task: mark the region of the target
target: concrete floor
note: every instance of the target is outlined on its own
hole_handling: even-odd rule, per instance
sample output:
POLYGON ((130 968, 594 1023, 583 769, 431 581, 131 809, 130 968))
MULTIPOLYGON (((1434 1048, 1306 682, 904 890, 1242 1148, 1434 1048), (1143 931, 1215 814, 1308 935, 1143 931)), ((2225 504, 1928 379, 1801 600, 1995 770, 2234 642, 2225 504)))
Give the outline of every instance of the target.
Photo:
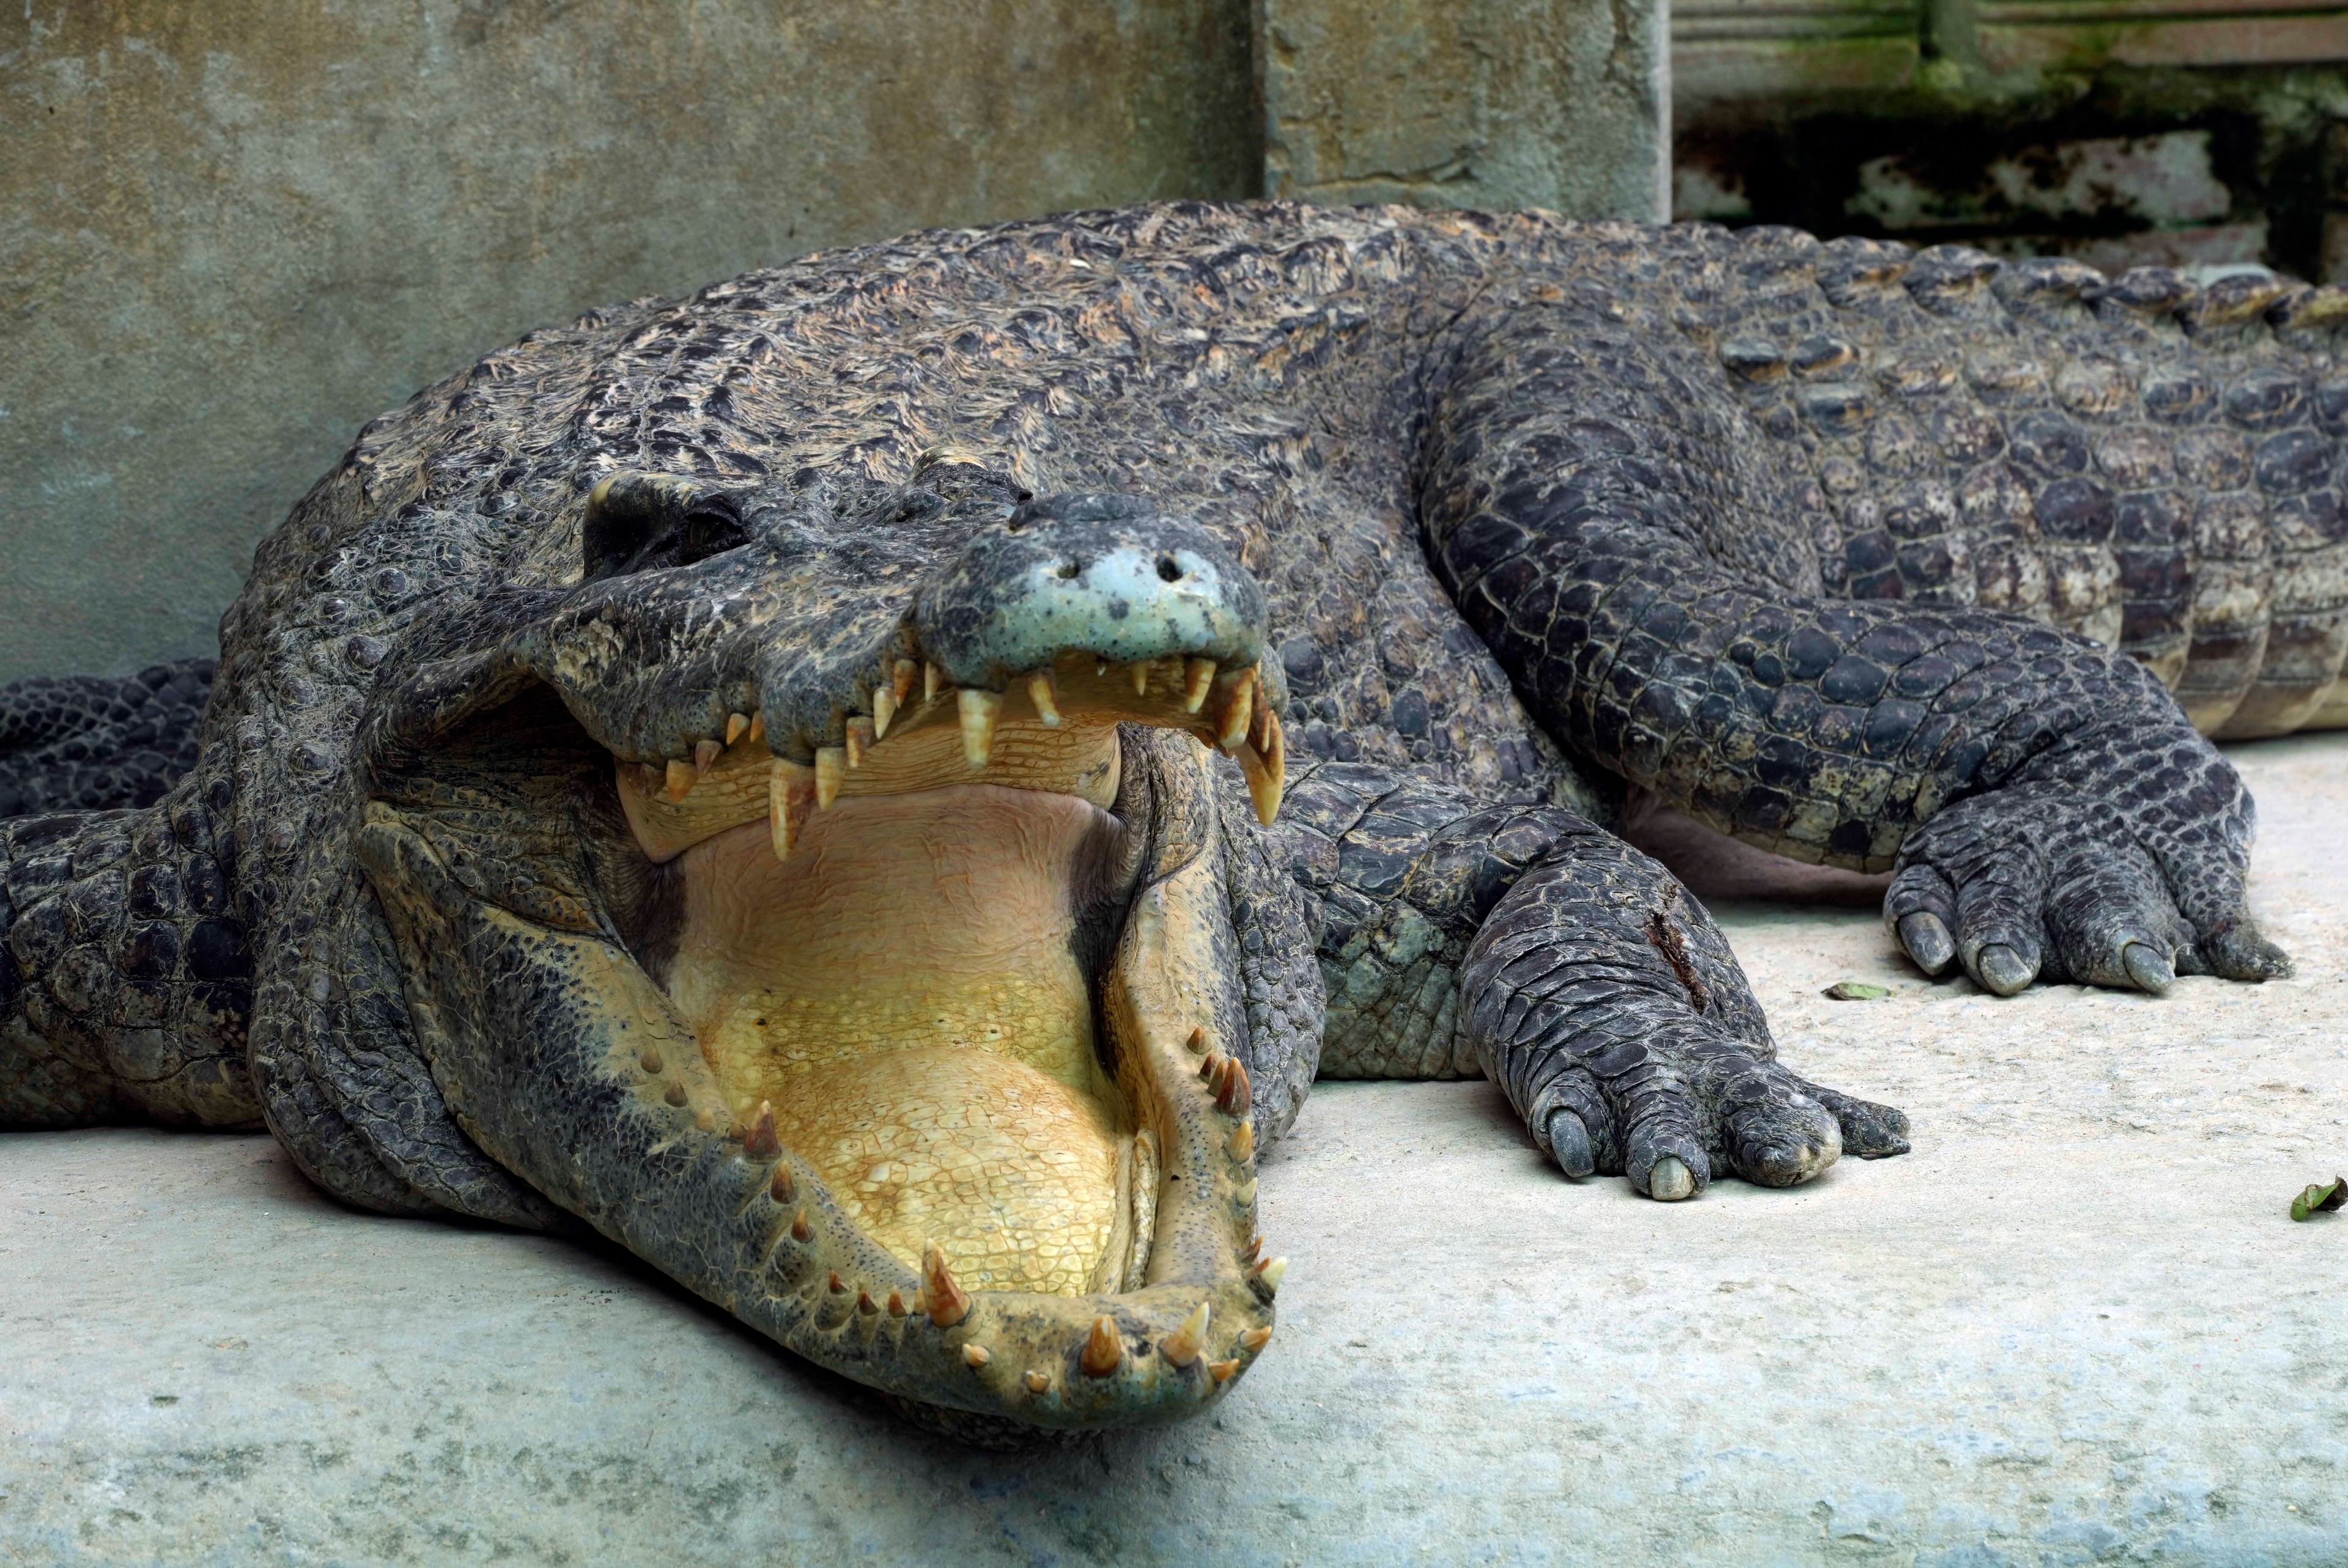
POLYGON ((1011 1457, 961 1451, 920 1435, 621 1258, 558 1242, 348 1214, 314 1194, 265 1140, 122 1132, 0 1138, 0 1563, 1399 1563, 2048 1564, 2348 1563, 2348 1214, 2292 1225, 2289 1197, 2348 1161, 2348 735, 2241 749, 2265 816, 2253 897, 2302 975, 2261 989, 2188 979, 2169 1000, 2058 989, 2005 1002, 1904 973, 1864 911, 1721 907, 1795 1065, 1911 1111, 1917 1151, 1780 1194, 1729 1184, 1673 1208, 1545 1169, 1487 1085, 1326 1085, 1265 1166, 1265 1230, 1292 1261, 1273 1348, 1219 1414, 1192 1426, 1011 1457), (1895 985, 1890 1001, 1830 1003, 1819 989, 1845 978, 1895 985))

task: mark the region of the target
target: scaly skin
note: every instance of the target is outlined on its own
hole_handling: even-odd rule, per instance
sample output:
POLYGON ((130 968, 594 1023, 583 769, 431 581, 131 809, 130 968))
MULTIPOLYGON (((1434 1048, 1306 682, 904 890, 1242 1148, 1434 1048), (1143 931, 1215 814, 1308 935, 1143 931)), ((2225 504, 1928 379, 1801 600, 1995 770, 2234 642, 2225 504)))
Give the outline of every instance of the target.
MULTIPOLYGON (((259 551, 194 742, 129 712, 171 678, 0 692, 0 796, 35 812, 0 828, 0 1124, 52 1125, 125 1116, 271 1127, 314 1179, 369 1208, 600 1229, 788 1346, 969 1435, 1171 1419, 1220 1397, 1268 1335, 1277 1278, 1252 1249, 1253 1142, 1285 1129, 1314 1075, 1492 1076, 1560 1166, 1680 1199, 1723 1173, 1777 1186, 1905 1145, 1903 1118, 1787 1071, 1729 949, 1692 897, 1602 826, 1625 783, 1778 854, 1894 873, 1886 917, 1916 961, 2008 993, 2039 978, 2163 989, 2179 970, 2257 979, 2284 967, 2243 910, 2251 803, 2199 731, 2248 735, 2347 721, 2348 566, 2333 327, 2348 295, 2263 279, 2218 284, 1797 236, 1387 210, 1178 205, 913 237, 605 312, 525 338, 376 421, 259 551), (1125 1103, 1148 1106, 1162 1166, 1148 1275, 1075 1295, 969 1290, 871 1242, 805 1153, 781 1146, 742 1084, 720 1080, 669 992, 696 847, 763 811, 783 866, 854 862, 865 795, 957 785, 1097 793, 1071 930, 1125 1103), (954 727, 995 774, 905 762, 954 727), (193 770, 160 801, 149 786, 172 745, 192 745, 193 770), (1060 748, 1117 719, 1110 751, 1060 748), (1050 670, 1079 730, 1052 727, 1050 670)), ((920 943, 870 958, 874 984, 919 968, 920 943)))

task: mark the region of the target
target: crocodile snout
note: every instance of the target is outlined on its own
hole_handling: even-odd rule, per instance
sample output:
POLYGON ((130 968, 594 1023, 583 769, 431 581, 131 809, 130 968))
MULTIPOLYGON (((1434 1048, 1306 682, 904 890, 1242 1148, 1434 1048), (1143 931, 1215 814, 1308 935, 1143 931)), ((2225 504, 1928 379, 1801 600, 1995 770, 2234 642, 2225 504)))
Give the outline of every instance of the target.
POLYGON ((1237 559, 1200 526, 1139 497, 1113 494, 1073 494, 1041 498, 1023 505, 1004 523, 983 533, 922 594, 917 611, 923 648, 958 684, 998 686, 1020 672, 1047 666, 1063 653, 1087 652, 1108 661, 1133 661, 1179 655, 1212 659, 1226 665, 1253 664, 1261 655, 1266 609, 1262 590, 1237 559))

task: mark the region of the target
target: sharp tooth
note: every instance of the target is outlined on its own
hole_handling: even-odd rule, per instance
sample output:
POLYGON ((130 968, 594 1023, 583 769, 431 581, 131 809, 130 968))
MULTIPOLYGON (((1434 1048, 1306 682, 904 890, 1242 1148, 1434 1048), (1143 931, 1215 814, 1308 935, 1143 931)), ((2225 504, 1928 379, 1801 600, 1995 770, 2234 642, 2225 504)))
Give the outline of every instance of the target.
POLYGON ((1201 1062, 1199 1072, 1201 1081, 1212 1084, 1216 1076, 1221 1070, 1222 1064, 1227 1059, 1220 1051, 1210 1051, 1201 1062))
POLYGON ((1233 1192, 1234 1201, 1243 1207, 1251 1206, 1257 1195, 1258 1184, 1256 1179, 1252 1178, 1235 1188, 1233 1192))
POLYGON ((972 1343, 963 1345, 962 1354, 966 1366, 974 1370, 985 1367, 991 1360, 991 1352, 983 1346, 972 1343))
POLYGON ((1251 1122, 1242 1120, 1229 1142, 1229 1150, 1234 1159, 1244 1162, 1251 1157, 1254 1148, 1254 1141, 1251 1122))
POLYGON ((1246 1255, 1250 1266, 1260 1260, 1263 1240, 1261 1235, 1257 1235, 1251 1240, 1246 1255))
POLYGON ((1080 1353, 1080 1367, 1086 1375, 1097 1378, 1108 1376, 1117 1370, 1123 1358, 1124 1348, 1117 1326, 1109 1317, 1104 1315, 1096 1317, 1080 1353))
POLYGON ((925 702, 934 700, 942 691, 951 686, 944 671, 933 662, 925 661, 923 667, 923 687, 925 702))
POLYGON ((762 711, 750 715, 747 737, 748 742, 754 743, 764 738, 765 729, 762 711))
POLYGON ((907 1315, 907 1308, 901 1292, 891 1289, 886 1302, 886 1307, 890 1317, 901 1318, 907 1315))
POLYGON ((1030 1369, 1024 1374, 1025 1384, 1031 1393, 1040 1394, 1045 1392, 1050 1388, 1050 1379, 1047 1374, 1040 1369, 1030 1369))
POLYGON ((1249 670, 1241 673, 1226 695, 1218 715, 1216 743, 1219 748, 1228 753, 1234 751, 1246 738, 1252 716, 1254 682, 1254 671, 1249 670))
POLYGON ((1146 659, 1133 661, 1128 669, 1136 696, 1143 696, 1147 694, 1150 671, 1150 661, 1146 659))
POLYGON ((933 1325, 941 1328, 950 1327, 961 1322, 969 1313, 971 1297, 960 1288, 948 1269, 941 1249, 933 1241, 926 1244, 924 1257, 924 1286, 925 1309, 933 1325))
POLYGON ((860 768, 870 749, 878 737, 875 721, 858 716, 850 719, 845 727, 845 750, 847 765, 851 768, 860 768))
POLYGON ((1194 1027, 1187 1041, 1187 1049, 1194 1054, 1206 1051, 1209 1044, 1204 1026, 1194 1027))
POLYGON ((744 1139, 744 1153, 747 1157, 764 1160, 776 1158, 780 1152, 775 1128, 773 1110, 770 1102, 761 1101, 744 1139))
POLYGON ((837 1271, 833 1271, 829 1274, 828 1288, 831 1294, 844 1294, 847 1287, 837 1271))
POLYGON ((727 720, 725 744, 730 748, 749 729, 751 722, 748 716, 737 712, 730 713, 727 720))
POLYGON ((795 1180, 787 1166, 778 1165, 774 1173, 770 1185, 770 1194, 774 1201, 779 1204, 795 1202, 796 1189, 795 1180))
POLYGON ((673 803, 682 803, 692 788, 696 777, 691 764, 682 760, 673 760, 666 764, 665 782, 666 794, 673 803))
POLYGON ((1282 803, 1284 788, 1284 743, 1275 717, 1265 729, 1271 746, 1269 754, 1262 753, 1253 743, 1241 745, 1234 753, 1244 774, 1259 822, 1268 826, 1274 821, 1282 803))
POLYGON ((959 718, 966 762, 971 768, 983 767, 990 758, 996 717, 1003 700, 999 694, 976 689, 963 689, 958 695, 959 718))
POLYGON ((1097 680, 1106 678, 1109 666, 1109 661, 1097 657, 1095 662, 1095 675, 1097 680))
POLYGON ((1241 1337, 1241 1344, 1249 1351, 1260 1351, 1272 1337, 1272 1328, 1267 1325, 1255 1327, 1244 1331, 1241 1337))
POLYGON ((828 809, 837 797, 843 784, 847 763, 845 750, 841 747, 824 747, 817 749, 814 761, 816 802, 818 809, 828 809))
POLYGON ((1226 1382, 1237 1373, 1241 1364, 1237 1358, 1209 1363, 1208 1369, 1215 1383, 1219 1385, 1226 1382))
POLYGON ((1202 1301, 1178 1327, 1162 1337, 1159 1343, 1160 1353, 1169 1363, 1178 1368, 1188 1368, 1198 1359, 1210 1317, 1210 1305, 1202 1301))
POLYGON ((857 1310, 860 1315, 869 1316, 876 1315, 879 1310, 878 1305, 868 1291, 860 1290, 857 1304, 857 1310))
POLYGON ((1268 1293, 1275 1295, 1283 1278, 1289 1263, 1285 1256, 1278 1256, 1258 1266, 1257 1276, 1264 1286, 1268 1293))
POLYGON ((891 689, 896 703, 901 706, 907 701, 919 672, 919 667, 914 661, 908 659, 896 659, 893 664, 891 674, 891 689))
POLYGON ((1056 702, 1053 679, 1049 671, 1039 671, 1028 679, 1027 692, 1040 720, 1047 727, 1058 727, 1062 722, 1062 715, 1056 702))
POLYGON ((1221 1075, 1217 1085, 1217 1106, 1223 1113, 1238 1116, 1246 1116, 1251 1102, 1251 1083, 1243 1064, 1235 1058, 1227 1058, 1228 1071, 1221 1075))
POLYGON ((673 1107, 683 1108, 687 1102, 687 1093, 681 1082, 672 1081, 667 1084, 664 1097, 666 1103, 673 1107))
POLYGON ((805 1209, 800 1209, 795 1213, 790 1233, 794 1240, 803 1243, 812 1238, 812 1228, 805 1209))
POLYGON ((703 1132, 713 1132, 716 1127, 716 1116, 713 1109, 705 1105, 696 1109, 695 1115, 696 1128, 703 1132))
POLYGON ((804 797, 794 794, 794 769, 778 757, 771 763, 768 791, 769 805, 770 845, 777 860, 781 861, 788 857, 804 821, 804 797))
POLYGON ((1186 712, 1194 714, 1200 712, 1210 689, 1217 668, 1216 661, 1201 658, 1189 658, 1185 661, 1185 682, 1183 707, 1186 712))
POLYGON ((877 687, 872 693, 873 719, 873 733, 875 740, 885 738, 890 724, 897 710, 899 700, 890 687, 877 687))
POLYGON ((723 755, 726 746, 715 739, 703 739, 695 745, 695 763, 696 776, 708 771, 723 755))
POLYGON ((656 1048, 646 1048, 640 1060, 640 1066, 646 1074, 657 1074, 662 1071, 664 1063, 662 1056, 656 1048))

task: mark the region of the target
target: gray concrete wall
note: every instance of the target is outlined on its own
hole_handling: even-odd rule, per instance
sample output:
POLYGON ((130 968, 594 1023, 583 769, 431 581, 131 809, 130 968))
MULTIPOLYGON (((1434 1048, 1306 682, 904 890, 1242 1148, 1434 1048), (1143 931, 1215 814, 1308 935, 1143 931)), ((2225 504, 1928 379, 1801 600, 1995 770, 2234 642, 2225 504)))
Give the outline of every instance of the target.
POLYGON ((1164 196, 1252 194, 1261 165, 1242 0, 32 0, 0 17, 0 674, 116 670, 207 650, 256 542, 374 414, 524 330, 613 299, 673 291, 817 248, 945 224, 1164 196))
POLYGON ((1655 0, 1258 0, 1257 62, 1265 105, 1267 193, 1324 201, 1406 201, 1425 205, 1549 209, 1578 215, 1656 219, 1669 212, 1669 74, 1665 6, 1655 0))

